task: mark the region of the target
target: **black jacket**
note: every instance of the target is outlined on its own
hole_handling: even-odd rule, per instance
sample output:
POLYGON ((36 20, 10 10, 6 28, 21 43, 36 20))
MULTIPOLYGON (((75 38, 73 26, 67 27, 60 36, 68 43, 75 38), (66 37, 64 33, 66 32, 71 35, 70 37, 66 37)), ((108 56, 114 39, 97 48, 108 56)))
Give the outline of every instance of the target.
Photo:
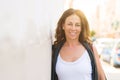
MULTIPOLYGON (((64 43, 61 43, 57 45, 53 45, 52 48, 52 63, 51 76, 51 80, 58 80, 58 79, 55 69, 58 55, 60 50, 64 43)), ((95 60, 92 49, 90 45, 88 43, 84 42, 82 45, 85 47, 89 54, 90 59, 91 59, 92 72, 91 76, 92 74, 92 80, 98 80, 98 76, 96 64, 95 60)))

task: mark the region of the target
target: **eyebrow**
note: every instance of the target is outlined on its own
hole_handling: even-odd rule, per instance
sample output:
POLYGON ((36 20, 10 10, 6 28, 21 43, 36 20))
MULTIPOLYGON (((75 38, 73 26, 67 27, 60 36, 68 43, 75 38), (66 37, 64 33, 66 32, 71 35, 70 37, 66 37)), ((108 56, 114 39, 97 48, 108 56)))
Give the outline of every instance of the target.
MULTIPOLYGON (((76 22, 77 24, 81 24, 81 22, 76 22)), ((68 22, 66 23, 74 23, 70 21, 68 22)))

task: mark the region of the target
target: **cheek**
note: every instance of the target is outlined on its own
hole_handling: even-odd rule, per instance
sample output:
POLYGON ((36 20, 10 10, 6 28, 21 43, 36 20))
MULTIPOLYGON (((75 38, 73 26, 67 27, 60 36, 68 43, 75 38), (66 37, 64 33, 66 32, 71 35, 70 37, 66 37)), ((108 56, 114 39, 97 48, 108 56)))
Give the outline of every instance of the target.
POLYGON ((79 33, 81 33, 81 26, 78 30, 79 33))
POLYGON ((63 27, 64 32, 68 32, 70 29, 68 26, 66 27, 67 26, 63 27))
POLYGON ((69 33, 69 30, 68 29, 64 29, 65 34, 69 33))

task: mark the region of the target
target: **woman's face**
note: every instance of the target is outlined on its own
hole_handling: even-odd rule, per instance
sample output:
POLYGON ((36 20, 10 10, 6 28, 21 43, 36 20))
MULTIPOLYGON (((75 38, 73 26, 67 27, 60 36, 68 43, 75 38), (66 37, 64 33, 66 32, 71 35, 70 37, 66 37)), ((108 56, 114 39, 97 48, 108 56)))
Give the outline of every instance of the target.
POLYGON ((81 21, 79 17, 75 14, 74 14, 72 15, 71 15, 67 17, 63 26, 63 29, 65 33, 66 39, 67 41, 67 39, 70 40, 78 40, 79 38, 79 37, 81 30, 81 21))

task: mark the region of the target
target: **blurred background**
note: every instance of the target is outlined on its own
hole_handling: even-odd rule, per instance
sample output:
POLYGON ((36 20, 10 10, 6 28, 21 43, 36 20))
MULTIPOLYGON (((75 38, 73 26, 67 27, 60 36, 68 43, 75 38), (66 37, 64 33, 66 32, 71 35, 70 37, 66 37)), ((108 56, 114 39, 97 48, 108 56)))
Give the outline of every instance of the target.
POLYGON ((49 0, 51 1, 45 0, 0 0, 0 80, 50 80, 51 60, 51 46, 54 39, 54 35, 56 27, 57 22, 60 16, 62 15, 63 11, 69 8, 73 8, 82 10, 85 14, 89 22, 91 33, 91 38, 98 51, 98 53, 100 57, 101 63, 108 79, 109 80, 120 80, 119 76, 120 74, 120 21, 120 0, 49 0))

